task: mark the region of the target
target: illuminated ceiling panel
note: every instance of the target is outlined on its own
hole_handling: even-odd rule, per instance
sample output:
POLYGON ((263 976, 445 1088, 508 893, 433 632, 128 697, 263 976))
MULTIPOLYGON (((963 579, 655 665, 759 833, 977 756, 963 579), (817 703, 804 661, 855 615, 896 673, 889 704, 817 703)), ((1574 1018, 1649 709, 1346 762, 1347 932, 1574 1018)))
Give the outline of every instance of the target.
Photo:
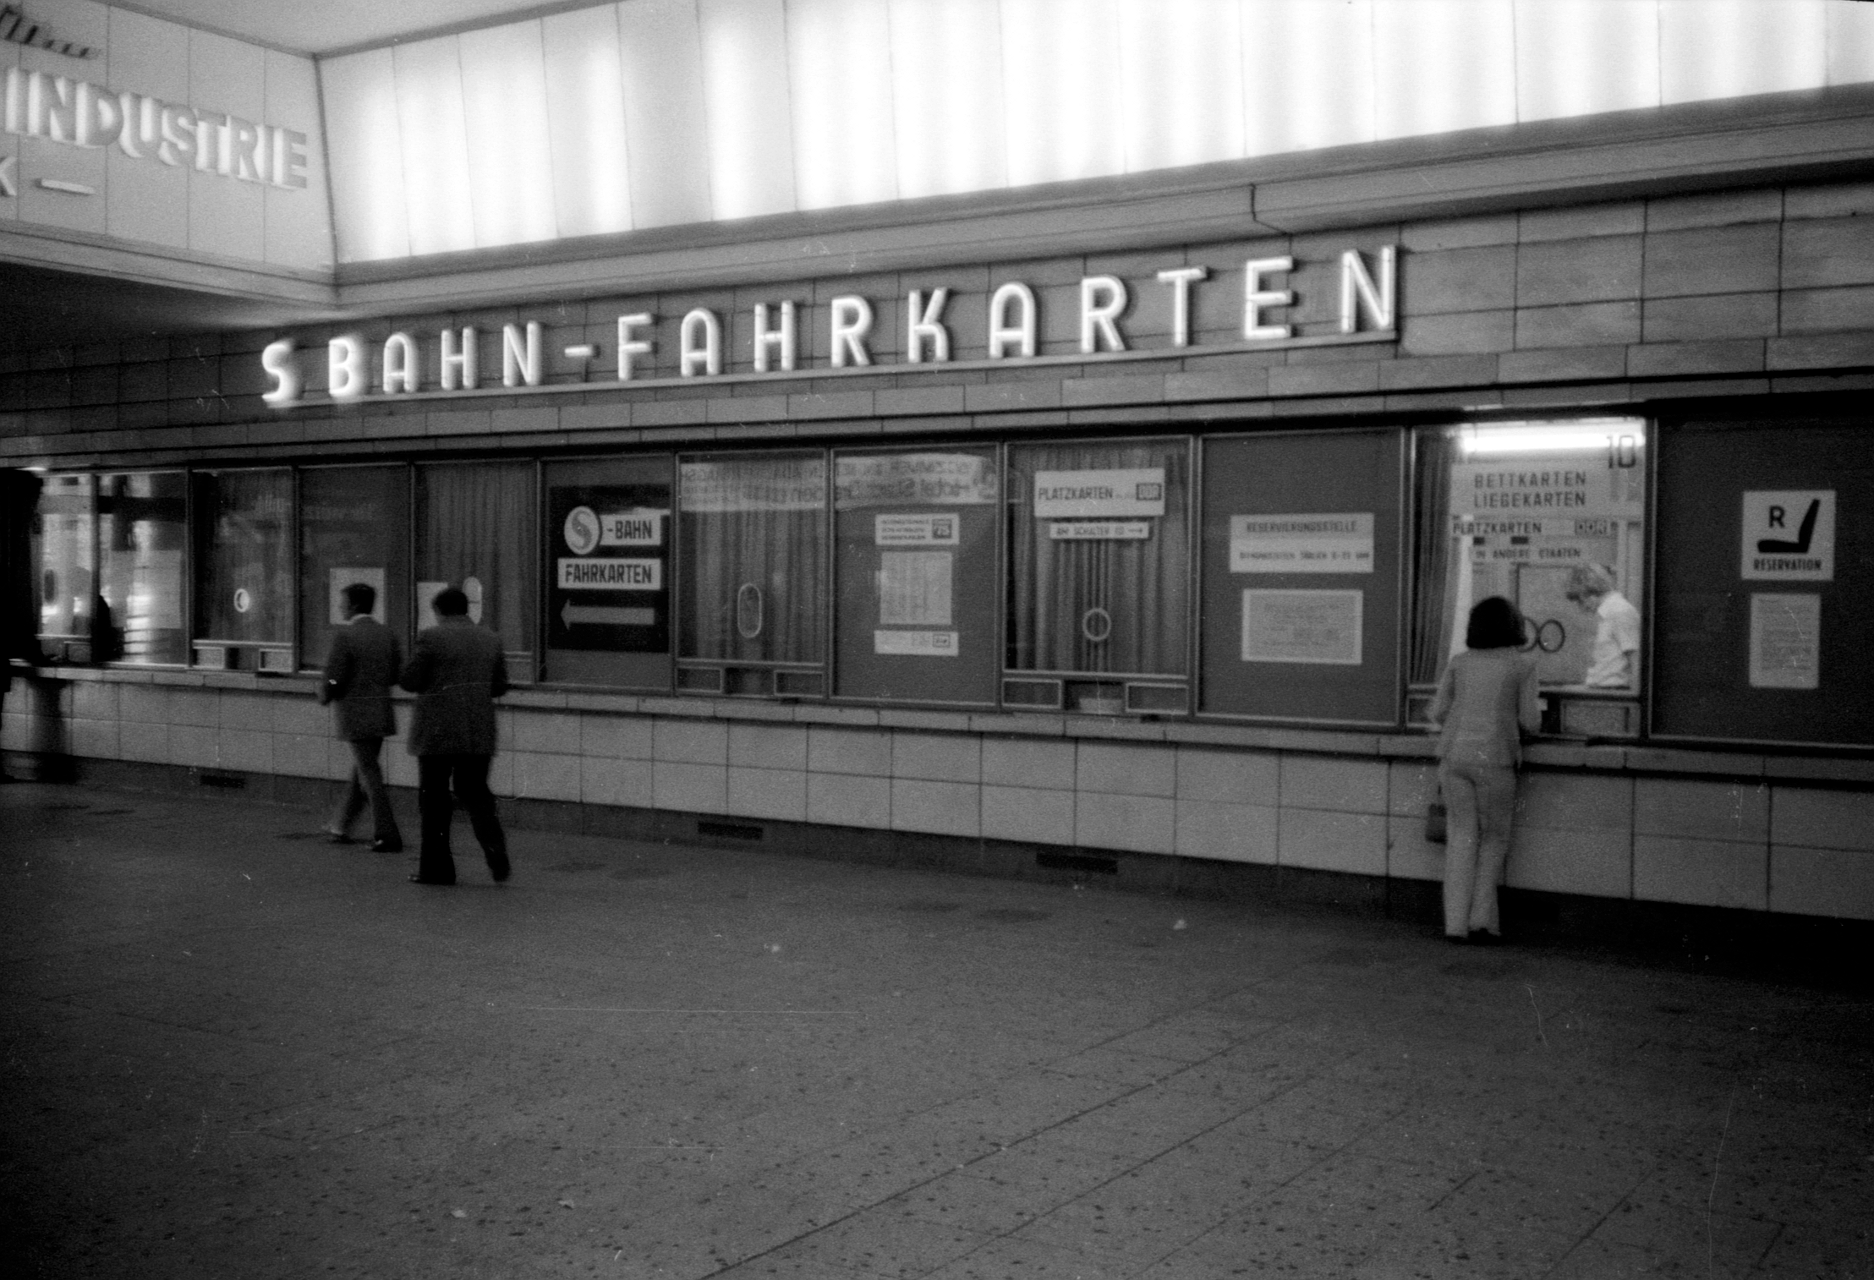
POLYGON ((1844 0, 1045 0, 630 0, 321 62, 340 260, 350 262, 532 242, 563 236, 985 191, 1662 105, 1874 81, 1874 5, 1844 0))

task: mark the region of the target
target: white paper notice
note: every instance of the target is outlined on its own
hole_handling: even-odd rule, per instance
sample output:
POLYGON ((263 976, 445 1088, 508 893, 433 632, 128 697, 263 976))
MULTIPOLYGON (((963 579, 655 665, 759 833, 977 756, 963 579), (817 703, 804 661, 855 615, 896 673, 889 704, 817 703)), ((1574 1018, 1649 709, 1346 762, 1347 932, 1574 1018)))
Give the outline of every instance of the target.
POLYGON ((935 545, 954 546, 959 544, 959 518, 956 514, 916 513, 892 513, 875 515, 875 546, 928 546, 935 545))
POLYGON ((342 593, 345 587, 354 584, 370 585, 375 590, 375 601, 371 616, 381 623, 386 621, 386 570, 381 567, 332 567, 329 572, 329 622, 333 625, 343 625, 348 621, 343 609, 342 593))
POLYGON ((958 655, 958 633, 954 631, 921 630, 917 631, 898 631, 874 630, 874 654, 886 656, 939 657, 953 657, 958 655))
POLYGON ((438 625, 439 620, 433 609, 433 597, 450 584, 445 581, 420 581, 416 584, 419 619, 418 617, 418 630, 438 625))
POLYGON ((1242 660, 1248 662, 1353 665, 1362 663, 1363 592, 1356 590, 1251 590, 1243 591, 1242 630, 1242 660))
POLYGON ((1240 573, 1371 573, 1374 568, 1374 515, 1370 513, 1321 513, 1236 516, 1230 518, 1230 571, 1240 573))
POLYGON ((1813 689, 1819 688, 1820 596, 1816 594, 1751 593, 1749 679, 1752 688, 1813 689))
POLYGON ((952 622, 952 589, 954 553, 947 551, 889 551, 880 553, 880 568, 878 572, 879 626, 949 626, 952 622))

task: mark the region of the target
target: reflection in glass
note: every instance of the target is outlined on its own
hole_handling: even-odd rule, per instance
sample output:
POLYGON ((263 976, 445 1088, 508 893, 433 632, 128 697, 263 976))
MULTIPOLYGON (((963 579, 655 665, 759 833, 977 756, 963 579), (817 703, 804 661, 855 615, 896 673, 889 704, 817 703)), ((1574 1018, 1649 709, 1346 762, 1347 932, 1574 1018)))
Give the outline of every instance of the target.
MULTIPOLYGON (((460 586, 470 598, 470 618, 497 633, 510 653, 532 653, 536 604, 537 558, 534 465, 529 463, 484 463, 426 466, 418 470, 419 528, 417 602, 418 627, 434 625, 430 602, 436 591, 449 584, 460 586)), ((532 679, 532 665, 511 664, 510 675, 532 679)))
POLYGON ((408 618, 408 471, 401 466, 308 469, 300 474, 301 632, 299 658, 301 667, 323 667, 332 635, 345 621, 339 609, 339 592, 353 583, 368 583, 376 593, 375 617, 403 638, 408 618))
MULTIPOLYGON (((100 477, 98 508, 102 603, 112 616, 109 640, 93 654, 100 661, 112 656, 130 663, 184 663, 187 659, 187 638, 183 615, 185 596, 184 562, 187 537, 187 479, 183 472, 108 474, 100 477)), ((100 609, 100 632, 104 632, 104 609, 100 609)))
POLYGON ((1181 441, 1021 446, 1010 450, 1008 487, 1010 552, 1008 669, 1052 672, 1183 675, 1187 662, 1189 555, 1187 527, 1189 468, 1187 445, 1181 441))
POLYGON ((196 556, 199 577, 196 613, 198 638, 216 641, 288 643, 292 633, 292 478, 289 470, 277 469, 194 473, 196 556))
POLYGON ((92 477, 88 475, 45 476, 38 506, 38 518, 35 536, 35 560, 39 568, 38 580, 39 610, 38 632, 42 637, 88 639, 96 594, 92 517, 92 477))
POLYGON ((680 546, 685 578, 680 617, 679 656, 703 659, 809 663, 822 661, 824 649, 826 510, 826 467, 822 455, 683 462, 680 467, 680 546))

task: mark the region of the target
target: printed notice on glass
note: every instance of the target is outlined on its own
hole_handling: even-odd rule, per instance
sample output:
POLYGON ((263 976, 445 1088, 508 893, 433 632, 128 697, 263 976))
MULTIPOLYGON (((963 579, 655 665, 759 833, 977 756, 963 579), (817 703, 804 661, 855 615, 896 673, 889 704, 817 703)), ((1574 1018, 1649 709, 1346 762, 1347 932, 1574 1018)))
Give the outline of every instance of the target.
POLYGON ((721 513, 767 511, 810 511, 825 507, 826 471, 824 461, 818 457, 726 462, 686 462, 679 465, 680 508, 688 513, 721 513))
POLYGON ((560 590, 661 591, 663 561, 659 559, 621 558, 567 558, 557 560, 557 585, 560 590))
POLYGON ((1318 513, 1312 514, 1240 515, 1230 517, 1230 571, 1234 573, 1371 573, 1374 568, 1374 515, 1370 513, 1318 513))
POLYGON ((875 515, 875 546, 956 546, 959 542, 959 518, 954 514, 900 513, 875 515))
POLYGON ((1751 687, 1812 690, 1819 688, 1820 596, 1816 594, 1751 593, 1750 618, 1749 679, 1751 687))
POLYGON ((1121 519, 1165 515, 1165 468, 1068 471, 1040 471, 1034 474, 1034 517, 1045 519, 1121 519))
POLYGON ((1299 664, 1359 665, 1362 661, 1363 592, 1356 590, 1247 590, 1242 593, 1242 661, 1299 664))
POLYGON ((1126 521, 1102 520, 1073 520, 1069 521, 1054 521, 1049 524, 1049 536, 1051 541, 1116 541, 1147 540, 1151 537, 1152 525, 1148 520, 1126 521))
POLYGON ((954 553, 947 551, 887 551, 880 553, 880 567, 877 574, 880 626, 945 627, 952 624, 952 589, 954 553))
POLYGON ((835 502, 840 509, 862 506, 984 504, 996 502, 999 494, 997 473, 992 458, 966 453, 905 453, 868 456, 841 455, 835 463, 835 502))
POLYGON ((881 656, 936 657, 953 657, 958 655, 958 635, 957 631, 929 630, 874 630, 874 653, 881 656))

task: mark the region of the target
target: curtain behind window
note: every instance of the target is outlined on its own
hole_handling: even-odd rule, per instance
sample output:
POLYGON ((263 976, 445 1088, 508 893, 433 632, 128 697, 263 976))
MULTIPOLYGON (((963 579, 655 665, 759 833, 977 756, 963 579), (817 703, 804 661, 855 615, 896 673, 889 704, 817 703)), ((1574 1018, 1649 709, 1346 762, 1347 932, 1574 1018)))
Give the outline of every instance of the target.
POLYGON ((1187 659, 1189 556, 1187 521, 1189 482, 1188 451, 1181 441, 1152 443, 1025 446, 1010 451, 1010 621, 1008 667, 1015 670, 1170 675, 1183 675, 1187 659), (1165 515, 1151 519, 1152 535, 1144 540, 1055 541, 1050 536, 1049 521, 1033 516, 1034 477, 1037 472, 1161 468, 1165 471, 1165 515), (1111 632, 1102 642, 1088 640, 1082 625, 1088 611, 1098 607, 1111 616, 1111 632))
POLYGON ((825 653, 826 468, 823 456, 684 462, 680 468, 683 587, 679 653, 682 657, 734 661, 818 663, 825 653))
POLYGON ((287 469, 195 473, 197 558, 201 576, 197 605, 198 635, 205 640, 287 643, 292 636, 292 475, 287 469))
POLYGON ((418 616, 421 621, 438 586, 424 584, 454 584, 469 593, 472 617, 479 593, 479 621, 500 636, 507 651, 532 653, 537 565, 534 466, 523 462, 427 466, 419 470, 418 616))
POLYGON ((1440 679, 1451 646, 1456 584, 1452 574, 1453 535, 1450 526, 1451 464, 1456 455, 1455 439, 1443 430, 1419 432, 1416 440, 1417 490, 1414 523, 1413 567, 1414 597, 1411 604, 1409 631, 1409 683, 1434 684, 1440 679))

